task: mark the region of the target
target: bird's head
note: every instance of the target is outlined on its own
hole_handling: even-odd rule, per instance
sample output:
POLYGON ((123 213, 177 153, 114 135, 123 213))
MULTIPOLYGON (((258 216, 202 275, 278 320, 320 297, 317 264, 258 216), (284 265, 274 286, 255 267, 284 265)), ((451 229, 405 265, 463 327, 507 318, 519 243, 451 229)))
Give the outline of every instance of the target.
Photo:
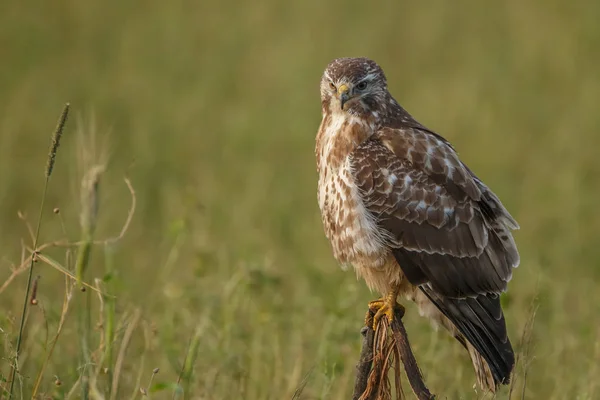
POLYGON ((325 70, 321 82, 320 88, 323 111, 332 113, 345 112, 355 115, 364 115, 378 111, 379 106, 388 94, 386 78, 382 69, 372 60, 365 58, 340 58, 332 61, 325 70))

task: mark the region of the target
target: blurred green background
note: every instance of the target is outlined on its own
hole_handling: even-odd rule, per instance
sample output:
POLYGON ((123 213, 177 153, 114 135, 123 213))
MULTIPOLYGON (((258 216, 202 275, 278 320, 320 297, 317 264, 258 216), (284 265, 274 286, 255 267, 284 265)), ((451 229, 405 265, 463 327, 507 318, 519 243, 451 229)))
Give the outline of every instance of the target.
MULTIPOLYGON (((512 398, 543 399, 600 399, 600 268, 599 161, 600 133, 600 2, 588 1, 516 1, 497 2, 319 1, 91 1, 0 1, 0 385, 7 385, 26 283, 26 273, 7 281, 31 240, 19 211, 35 226, 43 185, 49 138, 64 102, 71 102, 72 110, 49 188, 40 238, 42 244, 62 239, 79 240, 80 180, 92 163, 108 163, 101 178, 97 239, 117 235, 123 224, 132 200, 122 178, 128 175, 136 192, 137 208, 127 235, 107 254, 103 245, 95 246, 85 281, 104 280, 101 286, 116 297, 115 359, 122 348, 118 398, 141 397, 154 368, 161 368, 149 388, 153 398, 169 398, 177 390, 190 399, 288 399, 304 384, 300 399, 350 399, 366 303, 374 297, 352 271, 344 272, 337 266, 323 233, 316 198, 314 139, 320 120, 319 79, 328 61, 341 56, 368 56, 385 69, 392 93, 416 118, 454 143, 464 161, 497 193, 522 226, 515 236, 523 259, 503 300, 510 335, 520 358, 512 398), (522 345, 523 332, 537 306, 530 345, 522 345), (179 390, 173 389, 184 368, 179 390), (115 273, 106 274, 112 259, 115 273)), ((429 387, 443 399, 475 399, 474 376, 466 351, 444 332, 434 332, 410 305, 404 320, 429 387)), ((61 336, 44 373, 40 390, 48 398, 66 398, 84 369, 99 371, 96 386, 106 398, 112 364, 103 375, 100 301, 92 294, 91 365, 80 364, 76 306, 84 295, 75 291, 61 336)), ((37 263, 34 276, 40 275, 37 307, 30 308, 22 354, 18 392, 27 398, 57 329, 65 291, 64 275, 44 263, 37 263)), ((63 248, 50 248, 44 252, 68 266, 73 263, 63 248)), ((509 398, 508 388, 498 397, 509 398)))

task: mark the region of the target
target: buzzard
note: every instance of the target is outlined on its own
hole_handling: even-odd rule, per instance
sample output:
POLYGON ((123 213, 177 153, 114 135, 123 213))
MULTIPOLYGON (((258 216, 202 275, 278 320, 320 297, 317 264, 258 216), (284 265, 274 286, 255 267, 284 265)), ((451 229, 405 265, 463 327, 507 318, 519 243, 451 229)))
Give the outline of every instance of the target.
POLYGON ((374 61, 364 58, 339 58, 327 65, 320 83, 322 121, 316 137, 316 158, 318 173, 318 200, 325 232, 331 244, 334 256, 343 266, 351 265, 371 290, 379 291, 383 297, 368 304, 375 313, 375 325, 385 315, 391 322, 399 295, 416 302, 421 315, 444 327, 467 349, 475 369, 477 380, 482 389, 495 392, 501 384, 508 384, 514 363, 514 354, 508 337, 499 295, 506 289, 514 268, 519 265, 519 255, 510 230, 520 228, 496 195, 461 161, 452 145, 444 138, 416 121, 389 93, 384 72, 374 61))

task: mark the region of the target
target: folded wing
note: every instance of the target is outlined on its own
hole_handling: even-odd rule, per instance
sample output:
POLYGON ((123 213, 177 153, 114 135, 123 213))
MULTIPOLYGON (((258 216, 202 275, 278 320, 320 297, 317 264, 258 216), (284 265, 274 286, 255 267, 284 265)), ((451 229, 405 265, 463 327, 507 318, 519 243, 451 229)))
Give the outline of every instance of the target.
POLYGON ((431 132, 418 128, 391 129, 387 127, 358 147, 350 157, 354 178, 366 208, 386 239, 390 249, 408 280, 419 288, 452 323, 461 334, 456 338, 466 346, 465 338, 487 362, 495 383, 508 383, 514 360, 498 295, 506 289, 513 268, 519 265, 519 255, 510 231, 519 227, 496 196, 461 162, 448 142, 431 132))
MULTIPOLYGON (((514 221, 497 199, 456 157, 449 158, 435 146, 422 146, 422 154, 399 147, 405 140, 392 141, 389 136, 392 132, 386 131, 387 136, 379 135, 359 146, 352 155, 352 165, 354 177, 366 207, 385 234, 404 273, 414 285, 430 283, 433 290, 444 296, 457 298, 502 292, 511 278, 512 268, 518 266, 519 256, 506 221, 514 221)), ((437 146, 446 146, 440 141, 437 146)))

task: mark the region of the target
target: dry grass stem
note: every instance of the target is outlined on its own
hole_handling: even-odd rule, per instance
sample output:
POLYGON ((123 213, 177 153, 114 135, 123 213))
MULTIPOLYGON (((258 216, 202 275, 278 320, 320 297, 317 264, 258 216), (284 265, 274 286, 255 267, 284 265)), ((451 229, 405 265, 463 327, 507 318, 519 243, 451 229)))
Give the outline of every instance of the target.
POLYGON ((121 371, 125 357, 125 355, 134 331, 139 321, 142 312, 138 309, 136 309, 132 318, 127 327, 123 337, 115 365, 113 376, 112 386, 110 392, 110 400, 114 400, 117 399, 118 390, 121 371))
POLYGON ((63 299, 63 303, 59 321, 56 333, 47 352, 34 384, 32 398, 36 396, 49 361, 51 358, 58 340, 61 334, 69 309, 69 305, 72 299, 74 286, 71 282, 73 281, 66 276, 65 277, 65 291, 63 299))
POLYGON ((124 181, 130 193, 131 197, 131 202, 126 219, 122 228, 118 235, 114 237, 106 239, 101 242, 94 242, 94 244, 106 244, 112 242, 116 242, 122 239, 128 230, 136 210, 136 196, 135 191, 132 185, 130 180, 126 177, 124 177, 124 181))
MULTIPOLYGON (((45 255, 39 254, 39 259, 48 265, 54 268, 65 275, 77 281, 77 277, 61 265, 61 264, 45 255)), ((86 281, 81 281, 79 287, 84 286, 82 287, 88 288, 94 291, 98 291, 98 289, 92 285, 85 282, 86 281)), ((106 296, 110 296, 109 294, 100 292, 102 294, 106 296)))
POLYGON ((23 221, 26 227, 30 237, 32 244, 35 240, 35 233, 26 215, 20 211, 18 211, 17 214, 18 218, 23 221))
MULTIPOLYGON (((136 205, 136 196, 135 191, 129 179, 123 178, 131 195, 131 204, 125 221, 118 235, 105 239, 92 241, 92 245, 105 245, 109 243, 116 242, 122 239, 128 230, 135 213, 136 205)), ((71 274, 68 270, 61 268, 57 262, 41 254, 42 251, 50 247, 77 247, 82 245, 84 241, 69 242, 68 240, 59 240, 43 244, 37 247, 38 254, 38 258, 58 270, 62 273, 76 280, 76 276, 71 274)), ((0 287, 0 294, 2 294, 10 285, 15 278, 22 273, 28 270, 28 266, 32 259, 30 255, 22 259, 21 264, 13 268, 10 275, 6 279, 0 287)), ((24 257, 28 249, 30 254, 33 252, 33 249, 23 245, 22 253, 24 257)), ((92 285, 82 282, 82 285, 86 286, 94 290, 97 290, 92 285)))
POLYGON ((48 156, 46 167, 45 180, 39 210, 36 228, 32 247, 33 249, 29 264, 29 271, 23 304, 14 358, 14 363, 11 370, 9 394, 10 399, 13 395, 15 377, 19 369, 19 358, 22 342, 32 281, 34 263, 37 258, 39 234, 40 233, 43 213, 48 187, 49 181, 54 165, 57 151, 67 117, 69 108, 68 102, 62 112, 55 130, 52 137, 52 142, 48 156))
MULTIPOLYGON (((531 351, 532 353, 532 339, 533 329, 538 307, 537 303, 532 303, 529 316, 525 325, 521 339, 522 354, 517 357, 522 357, 521 359, 523 371, 522 372, 522 381, 521 399, 525 399, 525 390, 526 392, 528 374, 532 360, 531 351)), ((509 395, 509 399, 512 392, 513 387, 511 383, 511 389, 509 395)), ((514 375, 512 378, 514 383, 514 375)), ((520 360, 517 359, 516 362, 520 360)))
MULTIPOLYGON (((144 339, 144 353, 141 355, 138 369, 138 373, 135 381, 135 385, 130 396, 130 400, 135 400, 138 396, 138 388, 143 389, 141 384, 143 375, 145 371, 145 367, 146 353, 151 347, 151 342, 149 329, 146 322, 142 320, 142 327, 144 339)), ((150 384, 144 388, 148 395, 151 391, 150 384)), ((153 369, 153 374, 159 373, 157 368, 153 369)))

